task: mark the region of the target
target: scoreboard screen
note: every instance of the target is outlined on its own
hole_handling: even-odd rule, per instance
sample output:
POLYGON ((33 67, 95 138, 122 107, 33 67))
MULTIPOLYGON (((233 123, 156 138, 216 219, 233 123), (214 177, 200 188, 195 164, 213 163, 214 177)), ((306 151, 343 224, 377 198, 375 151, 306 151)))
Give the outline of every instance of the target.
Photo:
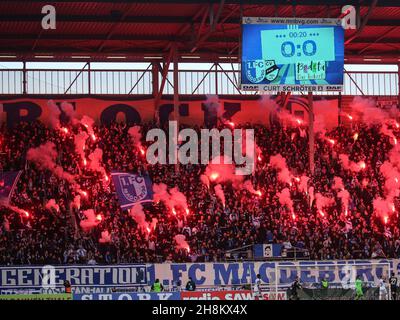
POLYGON ((264 18, 244 17, 242 23, 241 64, 241 90, 249 90, 270 92, 283 91, 343 91, 344 44, 344 30, 340 19, 280 18, 264 18))

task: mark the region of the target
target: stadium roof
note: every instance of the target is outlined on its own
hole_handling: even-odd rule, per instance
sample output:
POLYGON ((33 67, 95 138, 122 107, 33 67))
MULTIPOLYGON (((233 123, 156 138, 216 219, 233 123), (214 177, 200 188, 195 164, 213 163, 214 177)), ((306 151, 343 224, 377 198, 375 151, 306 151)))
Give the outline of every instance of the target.
POLYGON ((340 16, 342 5, 353 4, 360 12, 360 26, 358 30, 346 30, 346 54, 347 62, 370 62, 382 57, 387 61, 398 63, 400 56, 400 0, 362 0, 358 1, 346 0, 298 0, 234 1, 230 0, 208 1, 175 0, 171 1, 120 1, 116 0, 62 1, 53 0, 49 2, 37 0, 29 1, 1 1, 0 3, 0 60, 17 61, 55 61, 145 61, 166 59, 170 48, 175 45, 179 51, 179 60, 184 61, 220 62, 236 60, 239 52, 241 16, 284 17, 327 17, 336 18, 340 16), (52 4, 56 9, 56 30, 45 30, 41 28, 42 6, 52 4))

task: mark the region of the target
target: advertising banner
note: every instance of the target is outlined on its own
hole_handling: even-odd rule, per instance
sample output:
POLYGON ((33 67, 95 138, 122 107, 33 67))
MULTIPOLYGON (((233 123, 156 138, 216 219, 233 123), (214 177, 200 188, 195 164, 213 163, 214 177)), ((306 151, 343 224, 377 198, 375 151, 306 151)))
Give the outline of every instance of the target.
POLYGON ((336 283, 344 286, 354 280, 358 274, 364 282, 378 283, 380 275, 387 275, 389 270, 399 277, 400 259, 385 260, 370 259, 370 260, 286 261, 270 261, 219 263, 174 263, 135 265, 67 266, 42 267, 38 266, 6 266, 0 267, 0 293, 17 293, 17 290, 35 290, 42 293, 51 293, 60 292, 64 280, 69 280, 74 293, 86 294, 99 293, 112 293, 112 288, 129 288, 150 287, 157 278, 169 291, 179 282, 185 285, 190 276, 198 286, 214 288, 227 285, 240 286, 254 284, 258 273, 263 285, 273 285, 290 286, 298 275, 302 283, 319 283, 322 278, 326 278, 330 283, 336 283))
MULTIPOLYGON (((231 290, 229 291, 207 291, 187 292, 185 291, 181 292, 181 296, 182 300, 259 300, 260 298, 253 292, 249 290, 231 290)), ((262 300, 287 300, 287 293, 283 291, 278 291, 278 293, 270 292, 262 293, 262 300)))
MULTIPOLYGON (((205 125, 209 127, 230 121, 236 124, 243 124, 247 123, 260 124, 267 126, 276 118, 276 114, 279 109, 279 97, 244 96, 228 98, 216 97, 213 101, 204 97, 191 97, 180 101, 179 112, 179 122, 184 125, 205 125), (217 103, 217 107, 211 107, 217 103)), ((98 123, 106 125, 115 121, 124 122, 129 126, 146 123, 153 120, 155 112, 153 98, 134 100, 117 100, 86 98, 65 98, 52 100, 58 106, 61 113, 60 120, 66 122, 68 118, 61 108, 63 101, 71 104, 75 111, 75 116, 79 119, 84 115, 88 116, 98 123)), ((51 109, 48 105, 49 99, 25 98, 23 99, 0 99, 0 124, 5 123, 8 127, 12 127, 22 122, 33 122, 39 120, 44 123, 49 123, 52 115, 51 109)), ((313 106, 316 119, 321 118, 325 129, 335 128, 338 124, 338 99, 334 97, 315 97, 313 106)), ((307 97, 291 96, 287 106, 292 115, 308 122, 307 115, 308 101, 307 97)), ((173 102, 166 100, 160 101, 159 113, 160 123, 165 125, 173 112, 173 102)))
POLYGON ((272 292, 262 293, 263 299, 264 300, 286 300, 288 299, 286 291, 278 291, 278 293, 272 292))
POLYGON ((235 291, 198 291, 193 292, 185 291, 181 292, 181 296, 182 300, 254 300, 254 294, 249 290, 239 290, 235 291))
POLYGON ((146 293, 125 293, 95 294, 74 294, 73 297, 74 300, 181 300, 180 292, 163 292, 159 293, 151 292, 146 293))

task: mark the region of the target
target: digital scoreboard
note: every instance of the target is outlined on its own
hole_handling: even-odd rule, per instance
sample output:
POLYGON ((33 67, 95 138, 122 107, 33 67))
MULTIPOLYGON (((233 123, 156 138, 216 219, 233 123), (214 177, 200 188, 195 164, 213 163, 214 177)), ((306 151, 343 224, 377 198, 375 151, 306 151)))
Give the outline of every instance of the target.
POLYGON ((341 19, 283 18, 266 18, 244 17, 242 23, 241 64, 241 90, 248 90, 269 92, 308 91, 343 91, 344 44, 344 32, 341 19))

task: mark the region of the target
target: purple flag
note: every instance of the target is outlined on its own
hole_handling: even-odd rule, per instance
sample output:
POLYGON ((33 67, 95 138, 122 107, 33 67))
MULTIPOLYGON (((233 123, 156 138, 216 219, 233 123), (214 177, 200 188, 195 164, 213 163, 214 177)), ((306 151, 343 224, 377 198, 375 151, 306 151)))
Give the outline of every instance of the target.
POLYGON ((11 197, 13 191, 15 187, 22 172, 23 171, 12 171, 8 172, 0 172, 0 201, 2 201, 8 204, 11 197))
POLYGON ((124 209, 129 209, 137 203, 147 202, 151 202, 153 200, 152 181, 148 175, 141 176, 141 175, 123 172, 115 172, 114 170, 111 174, 121 208, 124 209))

